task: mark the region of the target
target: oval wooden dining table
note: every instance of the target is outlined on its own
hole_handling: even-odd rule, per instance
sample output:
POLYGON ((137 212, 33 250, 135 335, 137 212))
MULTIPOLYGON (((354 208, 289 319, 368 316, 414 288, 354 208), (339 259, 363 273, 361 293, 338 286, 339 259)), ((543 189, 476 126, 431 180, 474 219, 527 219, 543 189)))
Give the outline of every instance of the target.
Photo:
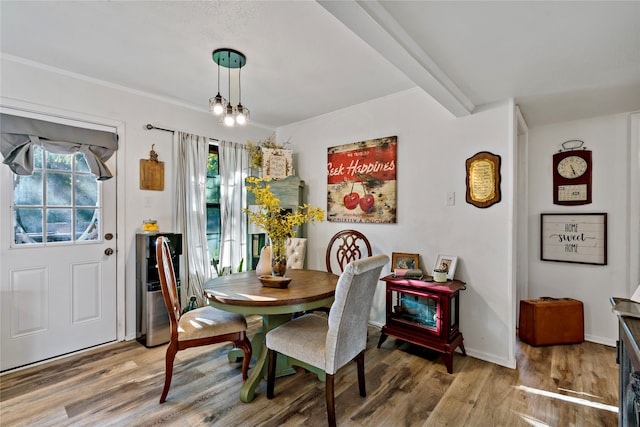
MULTIPOLYGON (((214 278, 205 283, 204 292, 211 306, 222 310, 249 315, 257 314, 262 316, 262 329, 251 339, 253 352, 256 357, 256 362, 240 392, 240 401, 251 402, 255 395, 255 390, 262 378, 266 378, 267 370, 267 349, 265 343, 265 334, 272 329, 292 319, 292 314, 330 305, 333 301, 336 287, 339 276, 325 271, 297 269, 288 269, 285 276, 292 279, 287 288, 282 289, 263 286, 256 275, 255 271, 243 272, 214 278)), ((281 376, 296 373, 286 359, 281 357, 277 366, 277 376, 281 376)), ((229 355, 230 360, 235 361, 243 353, 231 351, 229 355)))

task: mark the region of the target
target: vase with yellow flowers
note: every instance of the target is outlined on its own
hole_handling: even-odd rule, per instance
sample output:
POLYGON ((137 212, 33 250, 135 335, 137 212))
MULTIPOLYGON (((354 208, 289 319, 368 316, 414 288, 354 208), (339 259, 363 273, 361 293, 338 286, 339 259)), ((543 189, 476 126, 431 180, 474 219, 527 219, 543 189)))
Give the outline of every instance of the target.
POLYGON ((248 177, 247 182, 247 190, 254 194, 256 204, 261 208, 256 211, 245 209, 249 222, 255 224, 266 232, 270 245, 272 276, 285 276, 287 259, 286 248, 287 239, 295 236, 298 227, 308 222, 322 221, 324 216, 324 210, 305 204, 290 212, 280 207, 280 200, 272 193, 269 177, 264 178, 248 177))

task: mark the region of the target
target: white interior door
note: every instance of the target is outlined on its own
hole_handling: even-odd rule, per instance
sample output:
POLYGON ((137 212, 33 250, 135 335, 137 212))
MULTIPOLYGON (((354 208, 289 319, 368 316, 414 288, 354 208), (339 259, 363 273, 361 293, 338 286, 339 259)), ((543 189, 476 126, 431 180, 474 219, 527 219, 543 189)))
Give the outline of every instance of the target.
POLYGON ((89 173, 82 155, 53 155, 42 152, 39 166, 37 161, 33 177, 17 179, 6 165, 0 164, 0 302, 1 312, 0 370, 6 370, 115 340, 117 336, 116 275, 116 163, 114 154, 108 165, 114 176, 111 180, 98 181, 89 173), (43 188, 38 195, 38 185, 43 188))

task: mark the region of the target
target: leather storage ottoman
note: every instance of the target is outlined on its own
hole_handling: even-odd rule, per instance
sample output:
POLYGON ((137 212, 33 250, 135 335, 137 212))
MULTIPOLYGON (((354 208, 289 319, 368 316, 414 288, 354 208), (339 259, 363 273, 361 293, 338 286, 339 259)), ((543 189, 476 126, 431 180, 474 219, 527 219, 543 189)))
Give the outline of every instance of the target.
POLYGON ((569 298, 563 298, 559 299, 547 297, 534 300, 520 300, 519 334, 521 341, 534 346, 561 344, 569 344, 580 343, 584 341, 584 323, 583 302, 569 298))

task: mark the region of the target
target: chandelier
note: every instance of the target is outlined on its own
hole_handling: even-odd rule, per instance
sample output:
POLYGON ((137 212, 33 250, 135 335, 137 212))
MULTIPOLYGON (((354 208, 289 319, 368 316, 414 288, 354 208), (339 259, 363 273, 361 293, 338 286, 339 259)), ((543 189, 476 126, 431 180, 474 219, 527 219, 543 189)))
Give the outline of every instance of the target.
POLYGON ((216 96, 209 99, 209 111, 215 115, 220 117, 220 122, 227 126, 232 127, 238 125, 245 125, 249 120, 249 110, 241 104, 241 90, 240 73, 241 69, 246 63, 246 56, 240 52, 229 48, 221 48, 213 51, 212 56, 213 61, 218 65, 218 92, 216 96), (224 67, 228 69, 228 102, 220 93, 220 66, 224 67), (231 101, 231 69, 238 69, 237 78, 237 93, 238 103, 234 107, 231 101))

